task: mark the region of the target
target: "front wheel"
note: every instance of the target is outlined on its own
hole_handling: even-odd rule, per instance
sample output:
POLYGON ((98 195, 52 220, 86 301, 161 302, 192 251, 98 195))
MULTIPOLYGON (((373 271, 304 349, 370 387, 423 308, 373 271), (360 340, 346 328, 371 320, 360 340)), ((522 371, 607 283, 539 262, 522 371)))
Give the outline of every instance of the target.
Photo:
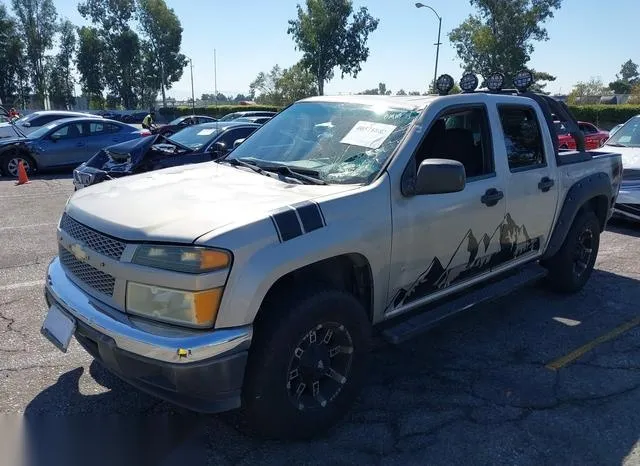
POLYGON ((585 285, 593 270, 599 249, 600 229, 600 223, 593 210, 583 210, 577 216, 560 250, 544 264, 549 272, 547 282, 552 289, 560 292, 573 293, 579 291, 585 285))
POLYGON ((32 175, 35 169, 35 163, 31 157, 16 151, 12 151, 11 153, 7 154, 2 158, 1 163, 2 171, 8 176, 16 178, 18 177, 18 171, 19 163, 22 162, 28 176, 32 175))
POLYGON ((287 440, 310 438, 326 430, 344 416, 358 394, 367 371, 367 360, 371 345, 371 325, 362 304, 351 294, 342 291, 326 289, 306 292, 290 299, 282 298, 263 309, 260 321, 257 325, 245 376, 241 415, 241 428, 249 433, 265 437, 287 440))

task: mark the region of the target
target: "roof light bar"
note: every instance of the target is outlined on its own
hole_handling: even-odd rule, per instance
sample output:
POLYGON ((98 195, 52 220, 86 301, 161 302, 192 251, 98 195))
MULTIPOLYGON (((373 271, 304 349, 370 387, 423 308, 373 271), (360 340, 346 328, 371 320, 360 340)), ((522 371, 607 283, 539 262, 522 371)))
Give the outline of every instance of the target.
POLYGON ((465 92, 469 93, 474 91, 478 87, 479 81, 477 76, 473 73, 469 72, 464 74, 461 79, 459 84, 461 89, 465 92))
POLYGON ((443 74, 437 79, 436 84, 436 88, 438 91, 439 95, 447 95, 453 88, 455 84, 454 80, 451 76, 447 74, 443 74))
POLYGON ((505 78, 503 74, 498 72, 493 74, 486 80, 486 84, 488 89, 493 92, 498 92, 504 87, 505 78))
POLYGON ((526 92, 531 85, 532 85, 534 81, 534 77, 532 72, 528 70, 524 69, 516 74, 513 80, 513 83, 516 89, 520 92, 526 92))

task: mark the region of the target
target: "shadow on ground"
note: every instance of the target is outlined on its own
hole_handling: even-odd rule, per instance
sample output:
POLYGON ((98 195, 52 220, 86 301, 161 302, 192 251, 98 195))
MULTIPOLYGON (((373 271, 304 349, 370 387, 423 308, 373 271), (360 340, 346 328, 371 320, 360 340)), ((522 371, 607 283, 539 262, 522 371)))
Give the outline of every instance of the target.
POLYGON ((221 416, 202 416, 177 410, 140 393, 106 372, 95 361, 90 367, 91 376, 109 391, 88 396, 78 391, 82 367, 62 375, 55 384, 39 394, 25 410, 33 430, 29 431, 34 442, 56 425, 64 426, 78 417, 91 426, 83 434, 111 426, 115 433, 109 447, 136 445, 124 434, 139 440, 144 425, 164 440, 151 442, 149 449, 167 462, 191 453, 202 464, 250 465, 255 464, 508 464, 529 465, 556 464, 622 464, 640 439, 640 328, 635 328, 598 347, 556 372, 544 365, 637 316, 640 288, 638 281, 597 269, 583 292, 568 296, 553 294, 538 286, 526 289, 489 306, 460 315, 414 341, 395 347, 380 344, 375 350, 369 379, 355 407, 331 432, 313 441, 300 443, 266 442, 242 436, 221 416), (52 418, 63 406, 67 416, 52 418))
POLYGON ((633 222, 629 220, 615 218, 617 219, 612 219, 608 222, 606 230, 616 233, 636 237, 640 237, 640 222, 633 222))

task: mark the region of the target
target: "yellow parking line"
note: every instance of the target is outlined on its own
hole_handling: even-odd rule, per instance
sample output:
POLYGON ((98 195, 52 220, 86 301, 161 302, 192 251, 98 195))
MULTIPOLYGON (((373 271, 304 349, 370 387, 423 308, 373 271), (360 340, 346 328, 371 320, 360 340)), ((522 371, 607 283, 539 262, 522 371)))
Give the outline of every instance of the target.
POLYGON ((640 316, 630 321, 615 328, 609 332, 595 339, 567 354, 553 361, 545 366, 548 369, 553 370, 557 370, 576 360, 597 346, 603 343, 613 339, 639 325, 640 325, 640 316))

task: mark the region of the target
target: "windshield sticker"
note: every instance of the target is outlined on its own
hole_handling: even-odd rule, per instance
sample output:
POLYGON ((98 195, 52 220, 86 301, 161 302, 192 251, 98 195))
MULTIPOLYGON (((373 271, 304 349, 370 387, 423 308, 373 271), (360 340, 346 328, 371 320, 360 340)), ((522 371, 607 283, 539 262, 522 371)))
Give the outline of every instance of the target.
POLYGON ((389 136, 398 126, 393 125, 364 121, 358 121, 350 131, 345 136, 340 142, 344 144, 366 147, 372 149, 376 149, 380 147, 389 136))
POLYGON ((623 143, 629 143, 631 140, 631 136, 627 135, 623 135, 625 136, 621 136, 618 138, 618 142, 623 143))
POLYGON ((212 134, 215 132, 215 128, 211 128, 213 129, 203 129, 196 134, 199 136, 207 136, 212 134))

